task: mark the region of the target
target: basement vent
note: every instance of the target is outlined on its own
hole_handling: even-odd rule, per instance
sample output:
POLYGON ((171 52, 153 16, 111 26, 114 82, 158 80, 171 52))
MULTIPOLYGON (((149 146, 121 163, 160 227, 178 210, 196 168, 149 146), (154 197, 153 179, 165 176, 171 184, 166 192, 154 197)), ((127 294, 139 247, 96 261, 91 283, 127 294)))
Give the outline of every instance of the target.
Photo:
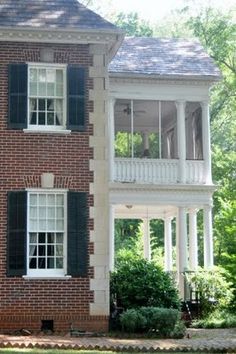
POLYGON ((54 328, 54 325, 53 320, 42 320, 41 323, 41 331, 46 331, 44 332, 51 331, 53 332, 54 328))

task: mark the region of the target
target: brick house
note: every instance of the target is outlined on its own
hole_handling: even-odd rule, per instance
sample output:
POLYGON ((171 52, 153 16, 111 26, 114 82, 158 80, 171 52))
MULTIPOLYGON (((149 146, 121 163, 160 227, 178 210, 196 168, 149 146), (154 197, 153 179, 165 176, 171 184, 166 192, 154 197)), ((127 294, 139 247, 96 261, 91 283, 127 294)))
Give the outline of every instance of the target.
POLYGON ((117 55, 115 55, 123 40, 123 32, 74 0, 2 0, 0 6, 0 93, 1 184, 0 263, 0 331, 27 328, 34 330, 49 327, 55 330, 68 330, 71 325, 82 329, 104 331, 108 329, 109 307, 109 270, 113 269, 114 257, 114 218, 140 218, 144 220, 144 256, 150 259, 149 230, 149 219, 162 217, 165 221, 165 268, 172 271, 171 219, 177 219, 177 254, 176 265, 181 291, 183 271, 197 268, 197 237, 196 224, 197 210, 204 209, 205 242, 204 265, 209 268, 213 263, 211 212, 211 199, 214 188, 211 180, 208 99, 208 91, 213 82, 219 79, 219 72, 198 44, 175 40, 139 39, 125 39, 117 55), (189 253, 187 249, 187 214, 189 214, 189 253), (127 144, 127 150, 120 152, 122 138, 127 144))

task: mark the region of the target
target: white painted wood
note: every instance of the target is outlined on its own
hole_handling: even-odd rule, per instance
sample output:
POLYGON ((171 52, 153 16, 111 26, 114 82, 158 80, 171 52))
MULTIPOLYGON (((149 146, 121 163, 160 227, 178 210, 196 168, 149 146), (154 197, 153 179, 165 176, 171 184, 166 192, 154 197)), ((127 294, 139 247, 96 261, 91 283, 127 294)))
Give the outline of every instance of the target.
POLYGON ((164 234, 165 232, 164 239, 164 246, 165 250, 164 257, 164 267, 165 271, 172 271, 173 269, 172 247, 172 237, 171 218, 165 218, 164 221, 164 234))
POLYGON ((198 249, 197 230, 197 209, 190 209, 189 212, 189 262, 190 270, 194 270, 193 271, 197 270, 198 264, 198 249))
POLYGON ((109 132, 109 175, 110 181, 113 181, 114 177, 114 159, 115 153, 114 148, 115 144, 115 140, 114 117, 114 113, 115 99, 110 99, 109 102, 109 119, 108 123, 109 127, 108 126, 109 132))
POLYGON ((150 223, 148 218, 144 218, 143 221, 143 244, 144 258, 150 261, 151 259, 151 255, 150 238, 150 223))
POLYGON ((110 206, 109 211, 109 271, 113 271, 114 269, 115 247, 115 223, 114 212, 114 208, 111 204, 110 206))
POLYGON ((188 266, 187 261, 187 231, 186 212, 186 208, 182 207, 179 207, 178 210, 178 244, 177 253, 179 268, 179 272, 183 272, 187 270, 188 266))
POLYGON ((211 157, 210 136, 210 126, 209 109, 209 105, 207 101, 203 101, 205 102, 201 102, 202 112, 202 126, 203 154, 205 169, 204 173, 205 175, 205 183, 208 184, 212 184, 211 162, 211 157))
POLYGON ((178 101, 176 102, 177 114, 177 121, 178 149, 178 155, 179 159, 178 168, 178 179, 180 183, 185 183, 186 179, 186 169, 185 165, 186 159, 186 142, 185 121, 185 101, 178 101))
POLYGON ((204 206, 204 266, 205 268, 209 268, 213 267, 214 263, 213 256, 213 243, 212 224, 212 210, 211 206, 204 206))
MULTIPOLYGON (((136 158, 132 159, 128 158, 115 158, 114 161, 115 164, 114 169, 114 181, 121 182, 151 183, 154 184, 178 184, 178 159, 142 159, 136 158)), ((187 161, 185 166, 186 170, 186 183, 191 184, 202 184, 204 180, 204 161, 187 161)))

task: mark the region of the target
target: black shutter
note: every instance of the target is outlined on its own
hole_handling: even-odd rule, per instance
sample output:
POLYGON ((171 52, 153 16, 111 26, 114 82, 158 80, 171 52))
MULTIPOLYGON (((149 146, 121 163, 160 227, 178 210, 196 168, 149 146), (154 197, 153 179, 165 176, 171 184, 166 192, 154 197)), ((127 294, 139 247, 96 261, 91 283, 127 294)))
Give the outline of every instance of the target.
POLYGON ((71 130, 80 131, 85 131, 85 104, 86 76, 85 69, 81 67, 69 65, 67 69, 67 128, 71 130))
POLYGON ((9 86, 8 91, 9 89, 9 99, 8 103, 9 107, 8 118, 8 124, 9 128, 20 129, 27 128, 27 82, 28 84, 27 73, 28 73, 27 64, 9 64, 8 80, 9 86))
POLYGON ((68 246, 67 274, 76 277, 84 277, 87 275, 88 253, 88 230, 87 226, 88 218, 87 195, 85 192, 69 192, 68 195, 68 246))
POLYGON ((23 191, 17 191, 12 192, 8 192, 8 222, 7 245, 7 276, 19 276, 26 275, 26 242, 27 208, 27 192, 23 191))

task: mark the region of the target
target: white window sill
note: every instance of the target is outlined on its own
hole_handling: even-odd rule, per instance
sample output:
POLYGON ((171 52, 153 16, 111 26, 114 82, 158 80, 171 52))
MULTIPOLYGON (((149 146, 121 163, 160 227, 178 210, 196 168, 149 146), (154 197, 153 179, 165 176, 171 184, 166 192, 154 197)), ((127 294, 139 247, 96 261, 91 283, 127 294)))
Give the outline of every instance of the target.
POLYGON ((58 276, 35 276, 25 275, 21 277, 27 280, 32 280, 30 279, 34 280, 47 279, 51 280, 58 279, 64 280, 73 278, 70 276, 72 275, 58 276))
POLYGON ((28 129, 24 129, 22 130, 26 133, 34 133, 39 134, 37 133, 44 134, 70 134, 71 132, 71 130, 63 129, 59 130, 47 129, 36 129, 26 128, 28 129))

